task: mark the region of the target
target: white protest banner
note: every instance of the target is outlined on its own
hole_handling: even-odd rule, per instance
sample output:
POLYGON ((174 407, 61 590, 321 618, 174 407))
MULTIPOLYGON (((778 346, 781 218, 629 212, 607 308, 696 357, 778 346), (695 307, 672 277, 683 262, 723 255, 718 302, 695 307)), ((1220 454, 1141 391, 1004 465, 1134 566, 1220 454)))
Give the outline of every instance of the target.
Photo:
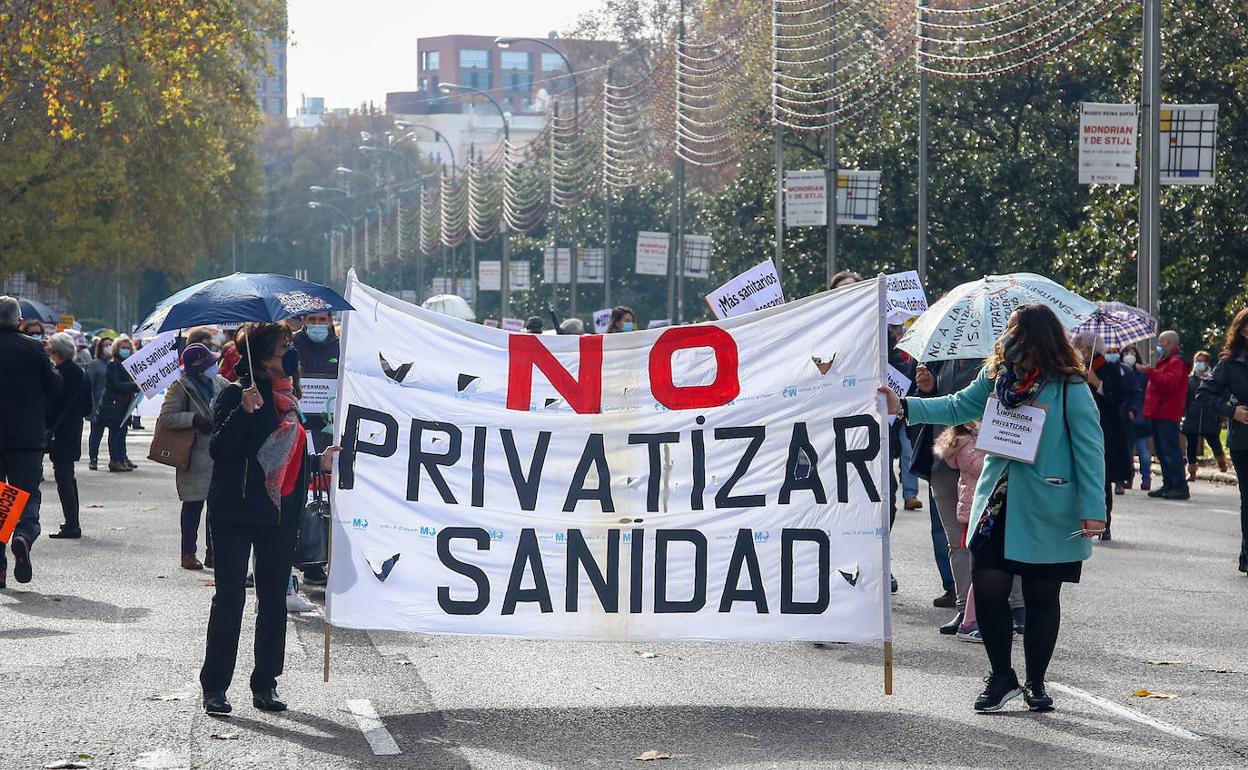
POLYGON ((593 312, 593 322, 594 332, 599 334, 606 333, 608 328, 613 310, 612 308, 605 308, 593 312))
POLYGON ((512 318, 502 318, 501 330, 512 332, 518 332, 524 330, 524 322, 522 319, 512 318))
POLYGON ((346 295, 357 312, 346 315, 335 443, 342 446, 332 494, 332 566, 327 590, 326 621, 339 627, 576 640, 801 640, 866 641, 891 638, 888 548, 888 439, 877 389, 884 381, 883 285, 878 279, 726 321, 615 335, 510 335, 404 304, 352 277, 346 295), (379 359, 405 372, 397 379, 382 372, 379 359))
POLYGON ((785 224, 790 227, 807 226, 825 226, 827 222, 827 203, 826 199, 827 177, 826 172, 821 170, 798 171, 785 171, 785 224))
POLYGON ((156 336, 122 362, 122 366, 140 388, 144 398, 155 400, 180 374, 177 344, 177 331, 167 331, 156 336))
POLYGON ((528 291, 531 287, 531 264, 526 260, 512 261, 510 264, 510 277, 509 286, 511 291, 528 291))
POLYGON ((635 272, 638 274, 667 276, 668 272, 669 243, 670 237, 668 233, 658 232, 639 231, 637 235, 635 272))
POLYGON ((578 248, 578 266, 577 278, 578 284, 603 284, 605 280, 605 250, 600 247, 578 248))
POLYGON ((405 289, 399 291, 399 296, 402 300, 413 304, 417 304, 417 291, 405 289))
POLYGON ((1160 144, 1161 148, 1160 171, 1160 184, 1177 185, 1212 185, 1215 181, 1216 128, 1218 111, 1218 104, 1181 105, 1163 104, 1160 113, 1160 144))
POLYGON ((1085 102, 1081 104, 1079 139, 1079 184, 1126 184, 1131 185, 1135 183, 1138 128, 1138 106, 1134 104, 1113 104, 1085 102))
POLYGON ((731 318, 760 309, 781 305, 785 302, 778 274, 772 261, 768 259, 725 283, 707 295, 705 299, 717 319, 731 318))
POLYGON ((301 410, 306 414, 324 414, 329 411, 330 403, 336 394, 338 383, 336 379, 326 378, 300 378, 300 384, 301 394, 299 400, 301 410))
POLYGON ((887 287, 886 306, 887 323, 892 324, 900 324, 909 318, 918 317, 929 308, 924 288, 917 271, 908 271, 886 276, 887 287))
POLYGON ((437 295, 449 294, 453 293, 452 286, 452 280, 450 277, 436 276, 431 279, 431 290, 432 294, 437 295))
POLYGON ((647 324, 646 329, 656 329, 671 326, 671 319, 652 319, 647 324))
POLYGON ((711 237, 707 235, 690 234, 684 237, 684 274, 686 278, 704 279, 709 278, 710 270, 711 237))
POLYGON ((483 260, 478 263, 478 279, 481 291, 501 291, 501 262, 496 260, 483 260))
POLYGON ((483 322, 484 326, 492 328, 500 328, 500 324, 498 319, 492 318, 486 318, 483 322))
POLYGON ((140 395, 138 402, 133 409, 132 414, 141 417, 150 417, 154 418, 158 417, 167 392, 167 388, 150 398, 140 395))
POLYGON ((838 174, 837 187, 837 224, 872 226, 878 226, 878 214, 881 172, 877 170, 840 170, 838 174))
POLYGON ((462 298, 470 304, 474 301, 474 286, 473 279, 469 277, 456 278, 456 294, 462 298))

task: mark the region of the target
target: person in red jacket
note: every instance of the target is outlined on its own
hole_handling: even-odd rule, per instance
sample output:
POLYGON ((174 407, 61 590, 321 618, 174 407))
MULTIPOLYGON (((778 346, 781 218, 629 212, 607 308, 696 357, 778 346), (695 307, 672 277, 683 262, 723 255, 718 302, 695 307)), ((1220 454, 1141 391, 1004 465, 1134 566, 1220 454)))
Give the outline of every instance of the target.
POLYGON ((1148 492, 1149 496, 1175 500, 1188 500, 1190 496, 1179 439, 1179 425, 1185 410, 1188 385, 1186 364, 1182 358, 1179 335, 1173 331, 1165 331, 1158 338, 1157 353, 1158 359, 1152 367, 1137 362, 1136 369, 1148 375, 1148 385, 1145 393, 1144 418, 1150 420, 1155 449, 1162 469, 1163 487, 1148 492))

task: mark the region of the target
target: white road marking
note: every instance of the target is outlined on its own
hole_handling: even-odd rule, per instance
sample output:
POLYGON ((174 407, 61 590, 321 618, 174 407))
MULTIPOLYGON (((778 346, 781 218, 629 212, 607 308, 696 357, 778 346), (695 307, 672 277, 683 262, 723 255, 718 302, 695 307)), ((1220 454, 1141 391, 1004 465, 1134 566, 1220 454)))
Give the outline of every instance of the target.
POLYGON ((366 699, 349 700, 346 705, 353 716, 375 755, 397 755, 402 753, 393 737, 381 721, 370 701, 366 699))
POLYGON ((1204 738, 1183 728, 1155 718, 1130 708, 1074 687, 1050 681, 1047 685, 1053 689, 1081 699, 1123 718, 1143 724, 1173 736, 1191 741, 1202 741, 1204 738))

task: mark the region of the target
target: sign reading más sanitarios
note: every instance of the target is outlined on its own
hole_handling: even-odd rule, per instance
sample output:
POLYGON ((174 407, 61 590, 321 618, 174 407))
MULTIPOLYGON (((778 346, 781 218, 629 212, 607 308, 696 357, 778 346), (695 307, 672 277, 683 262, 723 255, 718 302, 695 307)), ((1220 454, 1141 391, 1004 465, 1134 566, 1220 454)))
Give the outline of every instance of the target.
POLYGON ((348 298, 357 311, 346 316, 336 431, 342 452, 333 495, 333 551, 326 617, 334 626, 589 640, 689 639, 866 641, 889 637, 887 539, 888 449, 876 389, 883 382, 884 292, 878 281, 713 323, 613 335, 555 336, 511 334, 425 311, 350 279, 348 298))

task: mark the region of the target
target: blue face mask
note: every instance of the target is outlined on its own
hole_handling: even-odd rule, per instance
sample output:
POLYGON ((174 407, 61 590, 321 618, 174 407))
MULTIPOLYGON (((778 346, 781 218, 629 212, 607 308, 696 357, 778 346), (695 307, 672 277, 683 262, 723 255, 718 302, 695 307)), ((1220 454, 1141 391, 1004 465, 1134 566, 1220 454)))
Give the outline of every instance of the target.
POLYGON ((1109 362, 1113 363, 1117 363, 1120 358, 1120 354, 1116 353, 1108 353, 1103 357, 1109 362))
POLYGON ((1202 361, 1199 361, 1194 364, 1194 371, 1198 373, 1203 373, 1207 370, 1208 366, 1206 362, 1202 361))
POLYGON ((626 332, 630 332, 634 331, 634 323, 630 321, 621 322, 621 327, 622 331, 626 332))
POLYGON ((313 324, 305 327, 305 331, 310 341, 317 343, 321 343, 326 341, 329 337, 330 330, 328 325, 320 324, 313 324))
POLYGON ((1156 345, 1155 350, 1156 354, 1158 358, 1165 357, 1166 353, 1165 349, 1160 345, 1156 345))
POLYGON ((117 355, 121 360, 127 359, 131 355, 132 351, 128 348, 122 348, 117 351, 117 355))

